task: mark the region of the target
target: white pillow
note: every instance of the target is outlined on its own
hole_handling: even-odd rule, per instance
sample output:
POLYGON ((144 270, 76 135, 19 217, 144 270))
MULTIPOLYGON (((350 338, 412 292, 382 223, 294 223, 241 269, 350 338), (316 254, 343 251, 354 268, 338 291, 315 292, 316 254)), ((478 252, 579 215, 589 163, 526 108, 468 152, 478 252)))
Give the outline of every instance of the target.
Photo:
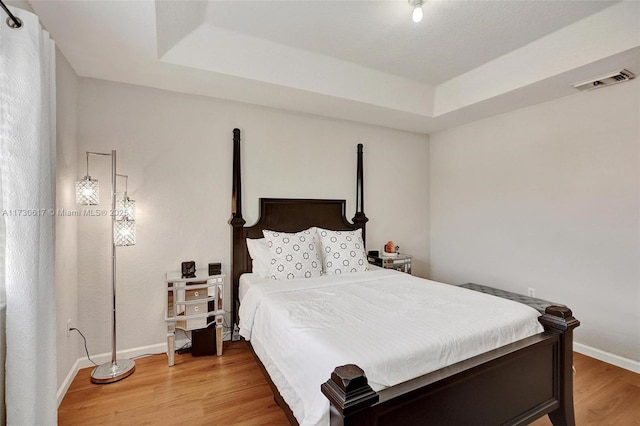
POLYGON ((318 228, 318 232, 322 246, 323 266, 323 271, 326 275, 366 271, 368 266, 361 228, 354 231, 334 231, 318 228))
POLYGON ((271 254, 265 238, 255 239, 246 238, 246 241, 249 254, 252 259, 252 272, 263 278, 268 278, 270 275, 270 268, 271 254))
POLYGON ((322 275, 322 264, 321 255, 318 251, 317 246, 317 232, 315 226, 306 230, 295 233, 276 232, 268 230, 262 230, 271 255, 270 266, 269 264, 270 276, 273 279, 291 279, 316 277, 322 275))

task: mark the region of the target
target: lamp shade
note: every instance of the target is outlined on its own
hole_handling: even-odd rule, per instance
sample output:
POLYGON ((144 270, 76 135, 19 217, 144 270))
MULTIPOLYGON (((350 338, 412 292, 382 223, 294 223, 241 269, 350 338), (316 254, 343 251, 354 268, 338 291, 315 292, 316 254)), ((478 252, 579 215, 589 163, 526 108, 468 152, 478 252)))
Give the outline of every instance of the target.
POLYGON ((76 181, 76 200, 77 204, 86 205, 99 205, 99 185, 98 180, 94 179, 87 175, 84 179, 76 181))
POLYGON ((128 199, 130 198, 125 195, 124 199, 116 201, 116 209, 118 216, 124 219, 125 218, 131 221, 135 220, 136 213, 136 209, 135 200, 128 199))
POLYGON ((114 228, 114 244, 117 246, 128 246, 135 245, 136 241, 136 229, 134 220, 129 220, 123 217, 123 219, 115 221, 114 228))

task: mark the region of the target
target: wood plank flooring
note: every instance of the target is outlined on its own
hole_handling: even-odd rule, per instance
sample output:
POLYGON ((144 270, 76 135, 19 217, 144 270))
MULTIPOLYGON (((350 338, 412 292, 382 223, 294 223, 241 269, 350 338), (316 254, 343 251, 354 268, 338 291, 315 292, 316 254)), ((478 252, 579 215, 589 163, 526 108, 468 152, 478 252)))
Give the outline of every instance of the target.
MULTIPOLYGON (((574 366, 576 370, 574 378, 574 400, 576 425, 621 426, 640 426, 640 375, 586 356, 574 352, 574 366)), ((546 416, 532 423, 533 426, 548 426, 553 425, 546 416)))
MULTIPOLYGON (((83 369, 78 373, 59 408, 58 417, 59 425, 175 425, 179 424, 200 425, 288 425, 285 416, 275 403, 271 391, 245 342, 225 342, 224 356, 193 357, 189 354, 176 355, 175 367, 168 367, 166 354, 136 359, 136 370, 133 375, 119 382, 103 385, 95 385, 90 382, 91 368, 83 369)), ((576 368, 574 399, 576 408, 576 422, 578 426, 593 425, 640 426, 640 375, 628 371, 576 353, 573 360, 576 368)), ((552 425, 546 417, 533 422, 534 426, 552 425)))
POLYGON ((168 367, 166 354, 136 359, 136 370, 130 377, 115 383, 99 385, 90 382, 91 368, 81 369, 75 378, 58 410, 59 425, 218 425, 287 425, 285 416, 274 401, 270 388, 261 373, 247 345, 243 342, 225 342, 224 356, 193 357, 189 354, 175 355, 175 367, 168 367))

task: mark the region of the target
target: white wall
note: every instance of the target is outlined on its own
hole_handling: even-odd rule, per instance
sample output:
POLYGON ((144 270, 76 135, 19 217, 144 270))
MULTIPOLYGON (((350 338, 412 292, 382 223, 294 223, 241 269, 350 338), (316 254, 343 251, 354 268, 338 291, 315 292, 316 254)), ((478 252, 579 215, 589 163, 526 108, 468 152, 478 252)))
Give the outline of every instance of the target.
POLYGON ((634 361, 640 362, 640 78, 631 82, 567 97, 434 134, 430 138, 431 204, 430 278, 450 283, 476 282, 526 294, 529 287, 535 288, 537 297, 568 305, 582 324, 576 331, 575 338, 578 343, 634 361))
MULTIPOLYGON (((378 249, 390 238, 415 257, 414 272, 426 276, 428 253, 428 137, 421 135, 219 100, 91 79, 81 79, 80 87, 78 132, 80 173, 84 168, 84 151, 118 152, 118 173, 129 174, 129 196, 137 202, 137 242, 135 246, 118 248, 118 349, 131 349, 165 342, 164 310, 165 296, 163 279, 166 271, 179 269, 181 260, 194 260, 199 267, 206 267, 208 262, 222 261, 224 273, 230 273, 230 212, 232 133, 234 126, 242 130, 244 215, 249 225, 257 219, 258 197, 344 198, 348 200, 347 213, 351 219, 355 208, 356 145, 363 142, 365 153, 365 211, 370 219, 367 231, 369 249, 378 249)), ((109 218, 81 217, 79 221, 79 324, 86 331, 90 350, 94 354, 110 351, 109 218)), ((110 161, 92 156, 90 174, 102 182, 102 199, 107 200, 110 161)), ((101 209, 108 207, 108 201, 102 201, 101 209)))
MULTIPOLYGON (((80 336, 74 333, 67 337, 67 319, 71 319, 72 326, 78 327, 78 223, 77 218, 57 215, 55 219, 55 259, 57 359, 57 387, 68 386, 68 374, 75 374, 74 366, 80 354, 80 336)), ((74 71, 61 53, 56 49, 57 141, 56 204, 57 209, 77 210, 74 193, 75 180, 79 178, 76 134, 77 122, 77 103, 79 87, 79 81, 74 71)), ((59 389, 59 396, 64 394, 65 389, 59 389)))

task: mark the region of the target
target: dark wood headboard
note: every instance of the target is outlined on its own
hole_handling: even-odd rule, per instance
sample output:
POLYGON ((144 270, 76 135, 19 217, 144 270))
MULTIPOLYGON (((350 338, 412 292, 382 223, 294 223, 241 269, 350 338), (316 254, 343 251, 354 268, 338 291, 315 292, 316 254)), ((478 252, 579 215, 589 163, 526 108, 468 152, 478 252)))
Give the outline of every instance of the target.
POLYGON ((350 223, 345 216, 346 201, 334 199, 298 199, 260 198, 259 220, 253 225, 246 227, 246 222, 242 216, 241 182, 240 167, 240 129, 233 129, 233 145, 232 217, 229 222, 232 228, 232 300, 231 325, 237 324, 239 301, 239 278, 244 273, 251 272, 251 262, 246 243, 246 238, 263 238, 263 229, 286 232, 297 232, 315 226, 335 230, 349 230, 362 229, 363 238, 366 242, 366 224, 368 220, 363 210, 363 183, 362 144, 357 145, 357 169, 356 214, 350 223))

